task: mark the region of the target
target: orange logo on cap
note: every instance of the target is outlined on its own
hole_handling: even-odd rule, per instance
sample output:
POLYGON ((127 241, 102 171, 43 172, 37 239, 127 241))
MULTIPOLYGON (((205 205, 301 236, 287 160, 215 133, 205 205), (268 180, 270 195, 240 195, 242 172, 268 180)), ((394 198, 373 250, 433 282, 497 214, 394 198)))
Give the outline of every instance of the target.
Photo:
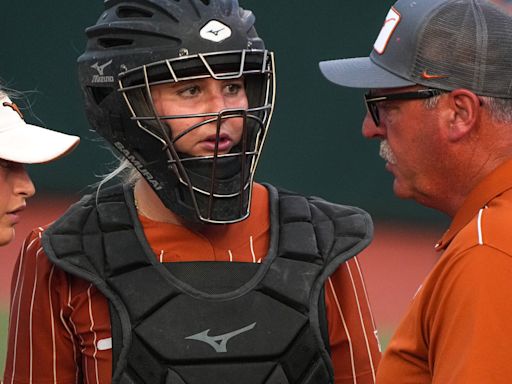
POLYGON ((19 114, 19 115, 24 121, 24 117, 18 106, 15 103, 5 102, 4 101, 3 106, 8 107, 9 107, 19 114))
POLYGON ((450 77, 447 75, 440 75, 430 74, 425 70, 424 70, 421 75, 422 78, 428 80, 436 79, 440 79, 450 77))

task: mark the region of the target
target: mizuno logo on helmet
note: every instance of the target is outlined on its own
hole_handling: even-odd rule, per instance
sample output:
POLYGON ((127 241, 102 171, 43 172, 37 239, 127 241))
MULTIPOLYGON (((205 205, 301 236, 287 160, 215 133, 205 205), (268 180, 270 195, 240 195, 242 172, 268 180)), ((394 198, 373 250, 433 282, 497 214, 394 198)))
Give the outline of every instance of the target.
POLYGON ((208 335, 210 329, 201 332, 184 338, 189 339, 200 341, 205 343, 211 346, 218 353, 223 353, 227 352, 227 344, 230 339, 236 336, 251 330, 256 326, 256 322, 237 330, 221 335, 216 336, 212 336, 208 335))
POLYGON ((93 75, 93 79, 92 80, 93 83, 100 83, 113 82, 115 77, 111 76, 105 76, 104 73, 105 68, 111 64, 113 60, 111 60, 101 65, 97 62, 90 67, 94 69, 99 73, 97 75, 93 75))
POLYGON ((231 36, 232 32, 230 28, 226 25, 216 20, 210 20, 205 26, 201 28, 200 32, 200 36, 204 39, 209 40, 215 42, 221 42, 225 40, 231 36))
POLYGON ((207 31, 207 33, 211 33, 216 36, 218 36, 220 32, 224 30, 225 29, 224 27, 218 30, 212 30, 214 29, 207 31))
POLYGON ((111 60, 101 65, 99 65, 99 62, 97 62, 90 67, 96 70, 100 76, 102 76, 104 75, 104 69, 111 64, 113 60, 111 58, 111 60))

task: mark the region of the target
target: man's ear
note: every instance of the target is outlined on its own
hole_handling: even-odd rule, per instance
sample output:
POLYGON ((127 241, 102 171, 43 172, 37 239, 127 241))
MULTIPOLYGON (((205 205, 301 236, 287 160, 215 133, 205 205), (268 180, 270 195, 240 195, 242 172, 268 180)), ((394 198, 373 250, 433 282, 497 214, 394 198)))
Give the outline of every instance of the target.
POLYGON ((449 105, 450 111, 449 116, 447 136, 449 140, 454 142, 460 140, 465 137, 474 130, 480 117, 481 109, 481 102, 478 96, 466 89, 455 89, 449 95, 449 105))

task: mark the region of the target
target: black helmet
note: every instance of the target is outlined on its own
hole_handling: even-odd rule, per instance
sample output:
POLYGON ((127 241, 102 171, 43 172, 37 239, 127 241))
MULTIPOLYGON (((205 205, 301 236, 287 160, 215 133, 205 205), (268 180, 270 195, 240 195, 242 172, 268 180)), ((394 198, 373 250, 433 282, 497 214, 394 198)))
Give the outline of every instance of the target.
POLYGON ((105 10, 96 24, 86 30, 88 40, 85 52, 78 58, 80 83, 85 96, 86 113, 93 128, 126 157, 154 189, 166 207, 188 220, 212 223, 232 223, 245 219, 249 214, 253 178, 272 114, 275 91, 273 54, 266 50, 254 27, 255 18, 252 12, 242 9, 235 0, 105 0, 105 10), (210 77, 219 80, 243 78, 248 101, 248 109, 229 109, 185 116, 158 116, 152 99, 151 87, 155 85, 210 77), (172 137, 168 124, 175 118, 203 117, 204 121, 189 128, 188 132, 208 124, 217 124, 217 138, 213 155, 194 157, 177 151, 174 144, 180 138, 172 137), (222 122, 231 118, 243 119, 242 140, 228 153, 218 154, 219 133, 222 122))

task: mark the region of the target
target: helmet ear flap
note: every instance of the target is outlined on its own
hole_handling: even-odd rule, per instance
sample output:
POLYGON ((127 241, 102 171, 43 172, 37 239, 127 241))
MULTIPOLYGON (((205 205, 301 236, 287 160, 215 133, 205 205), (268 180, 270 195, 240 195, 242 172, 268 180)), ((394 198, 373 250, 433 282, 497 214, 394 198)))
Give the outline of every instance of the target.
POLYGON ((116 91, 108 87, 88 86, 82 88, 85 95, 85 108, 89 121, 96 132, 109 141, 111 144, 125 137, 124 130, 124 124, 121 120, 122 113, 114 113, 118 109, 115 105, 120 102, 114 98, 119 98, 116 91))
POLYGON ((99 107, 106 98, 114 92, 113 88, 107 87, 93 87, 91 86, 86 88, 88 93, 90 93, 89 98, 94 101, 97 106, 99 107))

